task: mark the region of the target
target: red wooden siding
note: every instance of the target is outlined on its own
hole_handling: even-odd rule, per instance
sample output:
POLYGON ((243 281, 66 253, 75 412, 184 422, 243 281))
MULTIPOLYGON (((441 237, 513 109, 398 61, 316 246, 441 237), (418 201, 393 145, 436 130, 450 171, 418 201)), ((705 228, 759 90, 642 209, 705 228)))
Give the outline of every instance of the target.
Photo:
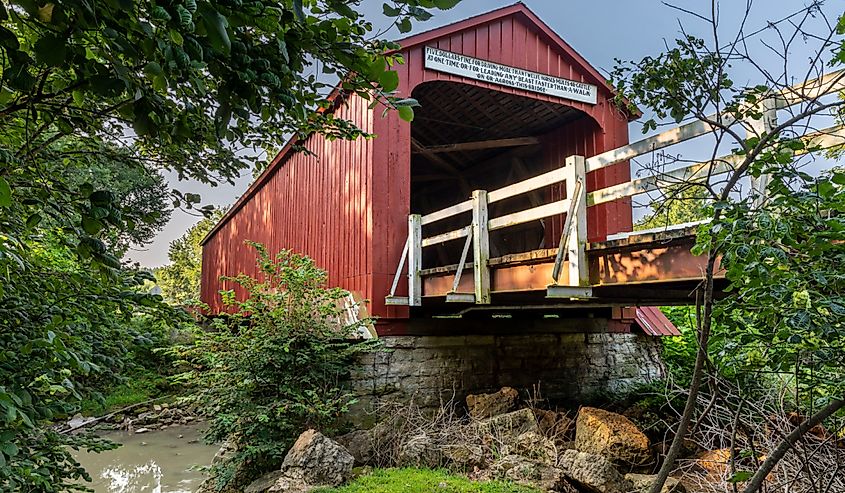
MULTIPOLYGON (((343 287, 364 297, 370 296, 371 283, 368 273, 372 272, 371 239, 371 164, 374 144, 372 140, 360 139, 356 141, 330 141, 316 134, 306 141, 305 146, 316 155, 289 153, 267 180, 208 238, 203 250, 202 298, 216 312, 222 310, 217 290, 233 288, 230 282, 220 284, 217 280, 221 275, 256 274, 255 256, 251 248, 243 243, 247 239, 265 244, 273 255, 284 247, 311 256, 319 266, 328 271, 330 285, 343 287)), ((352 96, 335 111, 338 116, 352 121, 362 129, 371 131, 373 127, 373 111, 367 108, 367 102, 352 96)))
MULTIPOLYGON (((216 311, 221 309, 216 291, 229 287, 216 282, 220 275, 254 274, 254 256, 242 242, 247 239, 265 243, 272 253, 286 247, 313 257, 330 275, 330 282, 370 300, 370 313, 387 320, 408 318, 408 307, 388 307, 384 304, 407 237, 407 217, 410 212, 411 124, 401 121, 395 111, 382 118, 382 107, 370 112, 363 101, 355 96, 337 107, 336 114, 377 135, 374 140, 328 142, 320 136, 309 137, 304 144, 316 157, 282 151, 279 158, 206 240, 203 253, 202 299, 216 311)), ((613 96, 602 77, 520 3, 401 41, 405 63, 396 67, 400 78, 399 94, 409 97, 417 85, 430 81, 455 81, 549 102, 568 104, 590 116, 544 136, 544 167, 562 166, 567 155, 580 154, 590 156, 627 143, 627 116, 618 112, 612 103, 613 96), (423 52, 426 45, 524 69, 598 85, 598 104, 591 105, 464 78, 424 69, 423 52)), ((596 206, 589 210, 590 240, 602 239, 608 234, 631 229, 630 200, 596 206)), ((587 191, 630 180, 627 162, 589 174, 587 191)), ((400 283, 398 295, 404 294, 407 283, 400 283)), ((455 203, 467 197, 455 197, 455 203)))

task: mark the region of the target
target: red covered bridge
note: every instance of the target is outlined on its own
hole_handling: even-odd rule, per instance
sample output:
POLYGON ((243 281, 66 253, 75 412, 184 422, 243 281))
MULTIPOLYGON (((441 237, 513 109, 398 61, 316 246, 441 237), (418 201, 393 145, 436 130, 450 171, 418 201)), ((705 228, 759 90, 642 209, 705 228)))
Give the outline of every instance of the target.
MULTIPOLYGON (((629 145, 627 124, 636 116, 619 109, 606 79, 524 5, 517 4, 402 40, 399 93, 420 101, 413 123, 401 121, 395 111, 382 118, 382 108, 369 109, 368 102, 355 95, 337 97, 333 112, 377 137, 369 140, 330 141, 316 134, 299 143, 312 153, 295 152, 289 143, 204 240, 203 249, 202 299, 216 311, 222 310, 218 290, 232 288, 219 280, 221 275, 255 274, 254 255, 244 240, 265 243, 271 252, 286 248, 309 255, 330 274, 330 282, 369 302, 366 309, 377 318, 379 333, 406 331, 413 321, 441 314, 550 314, 608 320, 612 330, 628 330, 633 322, 655 334, 672 331, 656 310, 623 308, 629 306, 686 303, 703 270, 703 259, 690 255, 694 229, 686 225, 661 231, 632 233, 631 196, 659 187, 657 176, 632 180, 628 159, 711 131, 698 123, 690 124, 629 145)), ((699 176, 705 164, 674 170, 673 178, 699 176)))

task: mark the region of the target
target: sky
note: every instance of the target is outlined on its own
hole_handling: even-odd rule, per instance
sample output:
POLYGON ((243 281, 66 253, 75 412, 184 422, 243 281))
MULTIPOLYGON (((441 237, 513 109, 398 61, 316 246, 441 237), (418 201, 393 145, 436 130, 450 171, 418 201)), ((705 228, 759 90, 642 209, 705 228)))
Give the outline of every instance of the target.
MULTIPOLYGON (((602 73, 607 73, 614 67, 616 59, 635 60, 660 53, 680 35, 681 24, 685 31, 704 37, 711 35, 707 25, 693 16, 656 0, 524 0, 528 7, 602 73)), ((170 221, 149 245, 132 249, 127 255, 129 260, 151 268, 168 263, 167 253, 169 244, 201 219, 198 215, 175 209, 170 221)), ((169 185, 181 191, 201 194, 203 204, 230 206, 246 189, 252 180, 252 172, 246 171, 233 185, 221 184, 215 189, 193 181, 179 181, 175 174, 165 173, 169 185)), ((445 25, 513 3, 513 0, 464 0, 449 11, 435 11, 432 19, 423 23, 416 23, 411 34, 445 25)), ((812 2, 808 0, 755 0, 752 5, 746 33, 766 27, 768 21, 781 20, 812 2)), ((719 16, 722 36, 734 34, 744 11, 745 2, 740 0, 721 0, 719 16)), ((382 13, 383 0, 363 0, 360 10, 379 32, 391 23, 382 13)), ((779 62, 766 45, 777 41, 770 32, 764 32, 749 41, 763 63, 777 66, 779 62)), ((709 16, 710 2, 702 0, 676 0, 673 5, 709 16)), ((797 65, 807 60, 813 40, 798 41, 790 54, 797 65)), ((843 11, 841 2, 827 0, 821 8, 833 20, 843 11)), ((633 122, 630 133, 632 142, 641 135, 639 124, 633 122)), ((405 36, 392 29, 383 36, 389 39, 397 39, 405 36)), ((746 80, 736 80, 737 83, 755 82, 750 71, 746 80)), ((813 21, 821 25, 820 18, 813 21)))

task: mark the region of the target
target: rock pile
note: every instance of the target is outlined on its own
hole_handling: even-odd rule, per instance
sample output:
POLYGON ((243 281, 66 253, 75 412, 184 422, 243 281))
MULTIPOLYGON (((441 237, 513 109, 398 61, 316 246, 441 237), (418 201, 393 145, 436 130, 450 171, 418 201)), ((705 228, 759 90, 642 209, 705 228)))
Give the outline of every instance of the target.
POLYGON ((182 408, 173 406, 165 403, 148 406, 137 407, 130 412, 118 413, 110 417, 108 421, 111 428, 125 430, 138 434, 156 430, 165 429, 171 426, 190 424, 200 420, 192 411, 182 408))
MULTIPOLYGON (((635 474, 653 469, 655 463, 649 438, 624 416, 597 408, 582 407, 574 421, 564 413, 539 409, 519 408, 518 392, 511 388, 504 388, 495 393, 468 396, 466 400, 469 418, 461 422, 439 423, 428 428, 418 425, 404 426, 393 417, 370 430, 360 430, 338 437, 337 441, 349 451, 358 466, 397 466, 446 467, 467 472, 472 479, 505 479, 555 492, 628 493, 646 492, 655 477, 647 474, 635 474), (390 436, 398 430, 399 436, 390 436), (402 430, 414 430, 404 434, 402 430)), ((663 493, 679 493, 685 490, 677 480, 671 479, 666 486, 663 493)))
MULTIPOLYGON (((533 486, 551 492, 576 493, 646 493, 656 477, 645 473, 654 469, 656 463, 648 437, 625 416, 597 408, 582 407, 574 420, 560 412, 519 407, 519 394, 513 388, 504 388, 496 393, 469 396, 466 401, 469 417, 452 419, 437 418, 430 422, 411 422, 396 413, 369 430, 357 430, 332 440, 314 430, 304 432, 288 452, 280 469, 272 472, 253 482, 242 491, 246 493, 284 492, 305 493, 316 488, 344 484, 352 475, 354 466, 380 467, 389 466, 446 467, 466 473, 470 478, 480 480, 502 479, 533 486)), ((685 488, 676 479, 670 478, 662 493, 685 493, 685 488)))

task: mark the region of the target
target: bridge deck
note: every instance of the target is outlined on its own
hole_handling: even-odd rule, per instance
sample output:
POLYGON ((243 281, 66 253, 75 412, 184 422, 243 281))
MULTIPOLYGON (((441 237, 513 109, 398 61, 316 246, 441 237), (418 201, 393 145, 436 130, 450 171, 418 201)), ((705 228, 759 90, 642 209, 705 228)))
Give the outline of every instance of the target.
MULTIPOLYGON (((706 257, 691 255, 690 250, 695 241, 695 227, 688 227, 669 231, 631 234, 618 239, 588 244, 586 251, 593 296, 589 298, 571 299, 546 298, 547 289, 551 281, 557 249, 544 249, 489 259, 492 305, 496 306, 511 303, 580 307, 587 306, 670 304, 690 304, 692 291, 701 281, 706 264, 706 257)), ((444 303, 446 296, 452 290, 457 264, 421 270, 424 306, 436 307, 444 312, 447 305, 454 310, 462 307, 444 303)), ((472 265, 466 265, 457 292, 473 292, 472 265)), ((560 280, 563 285, 569 284, 567 260, 560 280)))

